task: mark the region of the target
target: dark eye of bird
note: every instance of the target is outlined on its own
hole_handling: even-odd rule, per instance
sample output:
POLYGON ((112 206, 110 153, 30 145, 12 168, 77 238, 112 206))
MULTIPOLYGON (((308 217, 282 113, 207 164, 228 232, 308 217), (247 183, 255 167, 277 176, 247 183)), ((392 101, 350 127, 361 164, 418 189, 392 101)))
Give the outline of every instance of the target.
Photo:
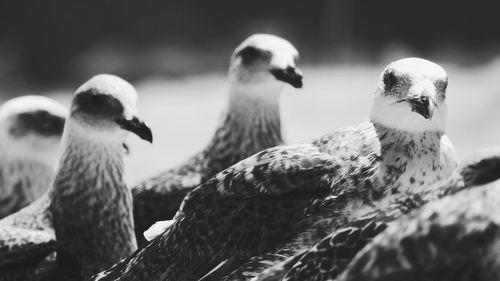
POLYGON ((398 78, 396 76, 393 71, 389 71, 384 74, 383 80, 385 88, 385 90, 389 90, 393 88, 398 82, 398 78))
POLYGON ((240 50, 237 54, 238 57, 239 55, 242 59, 242 63, 245 65, 250 65, 254 63, 256 61, 260 59, 267 60, 265 59, 270 59, 271 55, 271 53, 267 51, 262 50, 252 46, 248 46, 240 50))

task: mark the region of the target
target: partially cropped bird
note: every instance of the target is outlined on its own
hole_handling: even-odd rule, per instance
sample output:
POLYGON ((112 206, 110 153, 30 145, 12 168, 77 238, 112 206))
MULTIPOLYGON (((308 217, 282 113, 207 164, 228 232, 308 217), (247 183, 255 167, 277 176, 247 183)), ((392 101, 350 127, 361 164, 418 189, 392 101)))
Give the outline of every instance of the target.
MULTIPOLYGON (((358 252, 377 235, 384 230, 393 221, 412 211, 417 210, 426 204, 467 189, 486 184, 500 179, 500 148, 489 148, 481 150, 465 161, 458 167, 451 177, 435 184, 428 192, 412 194, 407 194, 406 198, 395 201, 381 209, 376 209, 361 216, 347 227, 334 232, 323 239, 311 248, 267 269, 254 280, 256 281, 273 281, 312 280, 316 281, 325 280, 334 280, 347 266, 358 252)), ((363 263, 364 259, 357 262, 363 263)))
MULTIPOLYGON (((443 280, 500 280, 500 205, 500 148, 488 161, 483 161, 463 177, 463 181, 473 180, 475 184, 460 192, 424 206, 417 212, 396 221, 357 254, 341 276, 337 280, 443 280)), ((457 184, 463 182, 459 180, 457 184)))
POLYGON ((228 74, 229 84, 229 99, 226 110, 222 115, 218 126, 212 138, 206 147, 201 151, 182 164, 143 181, 132 188, 134 200, 134 215, 136 227, 136 235, 140 246, 145 243, 143 232, 157 221, 171 219, 179 207, 183 199, 188 192, 220 171, 241 160, 266 148, 272 147, 283 143, 280 116, 279 97, 286 82, 296 88, 302 87, 302 75, 296 64, 298 59, 298 52, 293 45, 284 39, 276 36, 265 34, 256 34, 249 37, 236 48, 232 55, 228 74))
POLYGON ((48 188, 54 178, 57 162, 61 153, 60 142, 67 111, 65 107, 52 99, 41 96, 22 96, 7 101, 0 108, 0 219, 26 206, 42 195, 48 188))
MULTIPOLYGON (((152 240, 147 246, 109 269, 95 276, 92 280, 197 280, 222 263, 226 272, 230 272, 254 257, 268 253, 278 252, 280 258, 258 265, 263 269, 312 246, 330 233, 356 218, 363 211, 403 196, 407 192, 423 191, 433 183, 449 177, 457 165, 454 149, 445 134, 446 96, 447 74, 439 65, 423 59, 409 58, 390 63, 382 74, 369 121, 356 126, 339 130, 314 141, 310 144, 280 146, 264 150, 226 169, 195 189, 187 195, 172 222, 161 235, 152 240)), ((226 278, 249 278, 258 274, 261 268, 253 268, 251 272, 241 272, 236 276, 226 276, 226 278)))
POLYGON ((33 277, 41 261, 52 252, 56 252, 56 262, 38 277, 45 280, 83 280, 127 256, 136 249, 132 209, 132 197, 123 177, 123 141, 129 131, 148 141, 152 141, 152 131, 138 118, 136 107, 137 94, 133 87, 121 78, 111 75, 97 75, 77 89, 71 104, 70 115, 65 124, 63 136, 63 151, 54 182, 47 192, 37 201, 0 221, 0 280, 25 280, 33 277))

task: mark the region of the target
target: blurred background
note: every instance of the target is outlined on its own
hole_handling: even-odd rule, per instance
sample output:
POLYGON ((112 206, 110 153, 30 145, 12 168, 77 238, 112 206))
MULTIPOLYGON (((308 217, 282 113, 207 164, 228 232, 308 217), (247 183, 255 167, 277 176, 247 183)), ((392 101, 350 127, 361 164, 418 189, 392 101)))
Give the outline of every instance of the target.
POLYGON ((134 137, 130 139, 131 154, 127 159, 127 180, 134 182, 179 163, 202 148, 210 138, 227 98, 225 74, 231 52, 240 42, 253 33, 271 33, 289 39, 301 53, 300 65, 304 72, 304 88, 300 90, 287 88, 282 96, 282 114, 285 134, 289 143, 304 142, 340 127, 355 124, 365 119, 370 109, 372 94, 381 71, 389 62, 408 56, 417 56, 432 60, 442 65, 449 74, 448 101, 449 105, 448 134, 454 143, 460 156, 464 157, 485 146, 500 145, 500 2, 496 1, 422 1, 287 0, 219 1, 185 0, 166 1, 110 0, 64 1, 60 0, 29 1, 25 0, 10 1, 0 0, 0 102, 15 96, 27 94, 44 94, 68 104, 74 90, 93 75, 100 73, 116 74, 135 84, 140 94, 139 107, 145 120, 149 122, 155 134, 155 142, 152 146, 134 137))

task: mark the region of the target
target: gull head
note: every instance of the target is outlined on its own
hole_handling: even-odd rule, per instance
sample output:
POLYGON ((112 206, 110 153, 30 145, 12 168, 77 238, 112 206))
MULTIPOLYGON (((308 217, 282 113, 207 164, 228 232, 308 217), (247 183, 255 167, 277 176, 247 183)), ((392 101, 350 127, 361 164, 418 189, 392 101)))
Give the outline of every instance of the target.
POLYGON ((4 157, 11 159, 16 158, 22 160, 37 160, 52 166, 60 155, 60 142, 67 114, 67 109, 61 104, 47 97, 30 95, 12 99, 4 103, 0 108, 0 148, 4 157))
POLYGON ((301 88, 303 84, 302 79, 302 71, 296 66, 299 54, 295 47, 288 41, 282 38, 268 34, 254 34, 241 43, 234 51, 231 57, 229 76, 231 82, 238 85, 250 87, 261 86, 265 86, 279 90, 283 87, 284 83, 289 84, 295 88, 301 88))
POLYGON ((142 139, 152 142, 152 133, 150 129, 138 116, 136 102, 137 104, 137 94, 135 88, 130 84, 121 78, 113 75, 101 74, 92 78, 77 89, 73 98, 70 111, 70 116, 66 129, 68 132, 75 133, 79 132, 79 136, 98 141, 108 140, 122 142, 128 132, 132 132, 142 139))
POLYGON ((437 64, 427 60, 418 58, 406 58, 391 63, 387 66, 381 75, 370 117, 371 121, 396 129, 413 132, 438 131, 444 132, 447 109, 445 100, 448 81, 447 74, 443 68, 437 64))

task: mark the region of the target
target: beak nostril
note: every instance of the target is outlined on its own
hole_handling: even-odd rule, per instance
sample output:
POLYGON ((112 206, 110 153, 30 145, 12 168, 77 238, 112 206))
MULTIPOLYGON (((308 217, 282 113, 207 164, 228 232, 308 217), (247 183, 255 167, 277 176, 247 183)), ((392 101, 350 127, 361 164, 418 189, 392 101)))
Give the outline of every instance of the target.
POLYGON ((422 103, 427 104, 429 103, 429 100, 427 96, 422 96, 420 99, 422 103))

